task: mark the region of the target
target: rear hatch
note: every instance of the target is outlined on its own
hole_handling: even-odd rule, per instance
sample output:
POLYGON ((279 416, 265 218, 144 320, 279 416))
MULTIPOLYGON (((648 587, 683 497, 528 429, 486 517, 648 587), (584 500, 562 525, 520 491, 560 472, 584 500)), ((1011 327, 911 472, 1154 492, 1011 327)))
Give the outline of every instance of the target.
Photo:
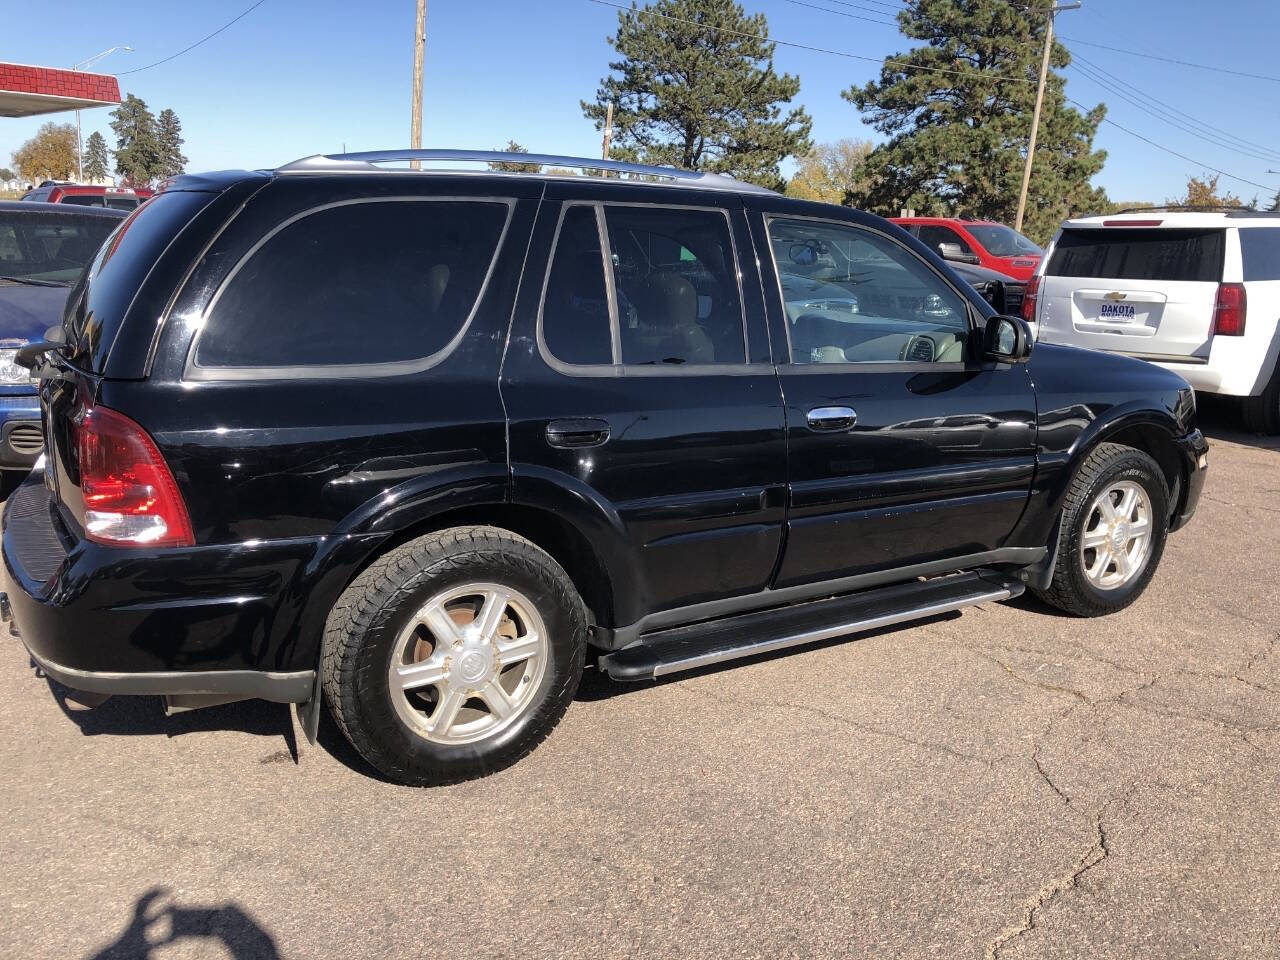
POLYGON ((1157 359, 1208 359, 1217 290, 1222 279, 1225 248, 1225 227, 1184 228, 1097 225, 1065 227, 1054 243, 1039 286, 1038 339, 1157 359))

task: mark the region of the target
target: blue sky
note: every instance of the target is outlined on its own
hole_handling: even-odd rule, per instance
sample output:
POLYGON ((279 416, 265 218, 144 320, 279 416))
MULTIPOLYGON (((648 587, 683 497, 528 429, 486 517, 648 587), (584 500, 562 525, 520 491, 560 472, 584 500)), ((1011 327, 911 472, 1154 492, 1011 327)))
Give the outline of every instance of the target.
MULTIPOLYGON (((142 97, 155 111, 172 106, 183 121, 190 170, 272 166, 312 153, 408 145, 414 0, 268 0, 206 44, 166 64, 120 78, 122 90, 142 97)), ((600 136, 582 116, 578 100, 592 96, 612 54, 605 40, 616 26, 616 10, 585 0, 548 2, 429 0, 423 143, 429 146, 498 147, 512 137, 535 151, 596 155, 600 136)), ((1280 83, 1226 75, 1139 58, 1133 53, 1148 53, 1280 77, 1275 41, 1280 25, 1280 6, 1269 0, 1235 0, 1210 7, 1187 0, 1085 0, 1084 9, 1060 14, 1057 30, 1067 37, 1126 49, 1126 54, 1065 41, 1095 65, 1195 118, 1272 151, 1280 151, 1280 83)), ((0 0, 0 61, 66 66, 118 43, 135 47, 104 60, 96 69, 121 73, 166 57, 212 31, 249 6, 252 0, 175 4, 170 0, 69 1, 53 23, 36 28, 29 4, 0 0)), ((1264 185, 1265 189, 1223 178, 1221 185, 1247 198, 1280 189, 1280 160, 1245 156, 1172 126, 1091 80, 1069 70, 1068 95, 1089 105, 1105 100, 1111 119, 1192 159, 1178 159, 1105 124, 1095 142, 1110 154, 1098 182, 1117 200, 1163 200, 1181 192, 1187 176, 1213 166, 1264 185)), ((814 117, 814 138, 877 137, 839 92, 876 75, 877 63, 779 45, 776 68, 801 76, 800 100, 814 117)), ((894 26, 837 16, 784 0, 744 0, 747 10, 767 13, 772 37, 877 59, 911 46, 894 26)), ((44 121, 51 118, 0 119, 0 163, 44 121)), ((85 135, 97 128, 112 142, 105 109, 82 113, 85 135)), ((827 0, 805 0, 874 20, 878 15, 827 0)), ((887 10, 888 0, 856 0, 858 6, 887 10)))

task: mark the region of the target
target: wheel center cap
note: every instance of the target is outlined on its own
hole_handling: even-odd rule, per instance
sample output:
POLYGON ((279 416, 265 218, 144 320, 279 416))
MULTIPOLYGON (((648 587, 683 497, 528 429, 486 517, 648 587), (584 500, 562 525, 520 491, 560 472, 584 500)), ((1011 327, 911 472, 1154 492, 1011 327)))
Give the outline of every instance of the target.
POLYGON ((1111 535, 1111 541, 1113 549, 1118 551, 1124 548, 1130 539, 1130 532, 1128 523, 1121 523, 1114 528, 1111 535))
POLYGON ((462 656, 458 663, 458 674, 466 683, 475 683, 485 678, 490 669, 490 657, 484 653, 479 651, 469 651, 462 656))

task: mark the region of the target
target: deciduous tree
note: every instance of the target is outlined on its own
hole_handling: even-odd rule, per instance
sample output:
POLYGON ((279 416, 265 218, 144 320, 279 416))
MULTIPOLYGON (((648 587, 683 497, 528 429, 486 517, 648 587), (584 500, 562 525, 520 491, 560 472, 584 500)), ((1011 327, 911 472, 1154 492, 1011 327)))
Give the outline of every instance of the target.
MULTIPOLYGON (((1188 176, 1185 196, 1168 201, 1172 204, 1196 207, 1245 207, 1246 205, 1239 197, 1224 190, 1221 194, 1218 190, 1219 175, 1204 173, 1200 177, 1188 176)), ((1256 207, 1256 200, 1252 206, 1256 207)))
MULTIPOLYGON (((879 79, 843 92, 888 139, 868 159, 869 184, 854 197, 855 204, 889 215, 909 206, 921 214, 970 214, 1010 223, 1015 219, 1049 8, 1054 0, 907 0, 897 19, 903 33, 923 44, 885 58, 879 79)), ((1105 209, 1106 193, 1089 182, 1102 169, 1106 153, 1092 149, 1093 136, 1106 111, 1102 104, 1083 115, 1067 103, 1061 72, 1071 61, 1065 46, 1053 43, 1024 225, 1027 235, 1044 242, 1066 216, 1105 209)))
POLYGON ((617 33, 608 39, 620 58, 610 63, 610 75, 602 79, 594 101, 582 101, 583 112, 602 130, 609 102, 614 104, 612 157, 695 170, 722 172, 770 187, 782 187, 779 165, 785 157, 808 152, 811 120, 802 107, 789 107, 801 88, 798 77, 775 72, 765 15, 748 15, 734 0, 658 0, 651 4, 620 12, 617 33))
POLYGON ((74 176, 77 166, 76 128, 73 124, 48 122, 40 127, 35 136, 23 143, 12 155, 12 160, 21 178, 37 183, 46 179, 67 180, 74 176))
POLYGON ((795 173, 787 183, 785 192, 788 196, 836 204, 847 204, 851 195, 866 186, 864 170, 866 159, 873 149, 870 141, 845 138, 834 142, 819 144, 798 159, 795 173))
POLYGON ((85 149, 82 164, 83 174, 87 181, 95 183, 106 179, 110 171, 110 162, 107 145, 105 139, 100 132, 95 131, 85 140, 85 149))

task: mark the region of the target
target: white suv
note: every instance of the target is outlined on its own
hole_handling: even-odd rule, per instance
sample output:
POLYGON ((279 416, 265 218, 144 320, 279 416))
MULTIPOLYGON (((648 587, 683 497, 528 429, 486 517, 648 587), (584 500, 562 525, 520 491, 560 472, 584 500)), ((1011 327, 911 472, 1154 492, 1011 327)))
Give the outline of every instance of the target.
POLYGON ((1121 353, 1153 362, 1182 375, 1197 391, 1242 397, 1246 426, 1260 432, 1280 433, 1280 375, 1276 369, 1280 347, 1280 214, 1249 211, 1201 212, 1146 210, 1138 212, 1068 220, 1061 225, 1026 290, 1022 314, 1041 340, 1121 353))

